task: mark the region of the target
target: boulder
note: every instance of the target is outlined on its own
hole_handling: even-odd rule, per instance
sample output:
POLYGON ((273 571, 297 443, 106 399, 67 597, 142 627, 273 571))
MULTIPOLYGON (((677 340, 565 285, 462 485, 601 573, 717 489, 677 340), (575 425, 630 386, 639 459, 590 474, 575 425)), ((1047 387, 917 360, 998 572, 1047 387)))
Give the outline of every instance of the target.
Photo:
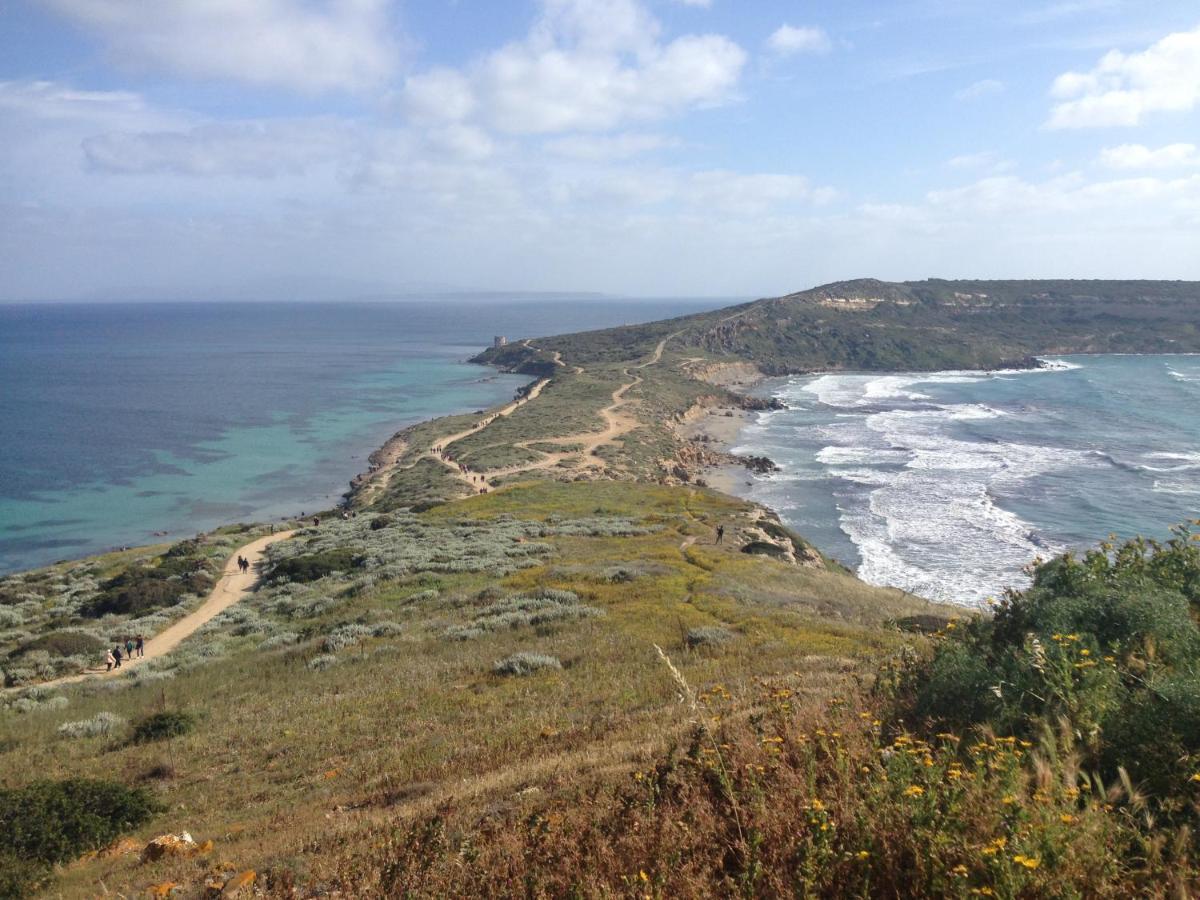
POLYGON ((172 834, 165 834, 151 840, 143 849, 141 855, 141 862, 146 863, 153 862, 168 856, 192 856, 200 851, 190 834, 185 831, 178 835, 172 834))

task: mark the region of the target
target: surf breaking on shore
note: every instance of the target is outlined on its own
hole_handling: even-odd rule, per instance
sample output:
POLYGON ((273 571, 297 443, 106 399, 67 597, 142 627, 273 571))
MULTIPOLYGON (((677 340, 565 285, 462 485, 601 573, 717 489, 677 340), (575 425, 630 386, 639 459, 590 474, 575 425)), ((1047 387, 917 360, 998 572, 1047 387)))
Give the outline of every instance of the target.
POLYGON ((1128 535, 1187 518, 1188 497, 1200 494, 1200 428, 1185 421, 1138 429, 1134 440, 1115 411, 1135 401, 1121 391, 1123 377, 1111 367, 1151 366, 1138 376, 1142 390, 1194 390, 1200 363, 1190 358, 1106 358, 1050 361, 1045 368, 1025 371, 880 374, 837 373, 773 380, 758 391, 783 401, 788 408, 729 419, 718 413, 693 426, 736 454, 764 454, 780 466, 780 471, 748 477, 745 473, 715 472, 709 483, 771 507, 824 550, 854 566, 864 580, 963 605, 978 606, 1008 587, 1024 587, 1029 562, 1104 538, 1111 529, 1128 535), (1092 404, 1107 409, 1107 415, 1090 415, 1092 404), (1070 401, 1074 393, 1096 395, 1085 401, 1070 401))

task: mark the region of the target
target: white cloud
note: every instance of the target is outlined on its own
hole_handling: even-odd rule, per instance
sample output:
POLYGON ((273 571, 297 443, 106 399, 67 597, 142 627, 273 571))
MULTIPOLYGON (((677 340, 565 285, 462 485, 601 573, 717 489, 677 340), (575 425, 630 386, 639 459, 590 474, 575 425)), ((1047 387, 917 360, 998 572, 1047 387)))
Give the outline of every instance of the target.
POLYGON ((141 95, 128 91, 94 91, 80 90, 60 83, 48 81, 0 81, 0 111, 29 117, 49 123, 56 122, 98 126, 110 128, 136 126, 145 126, 151 119, 162 119, 149 106, 141 95))
POLYGON ((1051 128, 1076 128, 1138 125, 1148 114, 1159 112, 1187 112, 1200 105, 1200 26, 1193 30, 1171 34, 1141 52, 1128 54, 1112 49, 1089 72, 1068 72, 1056 78, 1051 94, 1059 101, 1053 108, 1047 126, 1051 128))
POLYGON ((88 165, 93 171, 121 175, 166 174, 199 177, 222 176, 261 178, 303 174, 314 166, 335 161, 346 154, 353 145, 352 130, 346 123, 328 119, 212 123, 180 131, 109 132, 85 138, 81 145, 88 165))
POLYGON ((554 155, 590 162, 628 159, 658 150, 678 146, 680 141, 658 134, 623 133, 611 135, 574 135, 548 141, 545 146, 554 155))
POLYGON ((455 69, 437 68, 408 78, 405 82, 402 98, 407 111, 413 118, 423 121, 460 121, 473 114, 476 104, 471 82, 455 69))
POLYGON ((675 0, 676 3, 687 6, 702 8, 710 8, 712 4, 712 0, 675 0))
POLYGON ((378 85, 395 71, 397 44, 391 37, 388 0, 332 0, 319 6, 297 0, 41 0, 47 7, 104 37, 114 57, 123 64, 171 71, 192 77, 214 77, 263 86, 280 87, 311 93, 333 90, 357 90, 378 85))
POLYGON ((1187 143, 1176 143, 1153 149, 1140 144, 1127 144, 1106 148, 1101 151, 1100 160, 1106 166, 1116 169, 1165 169, 1200 166, 1200 150, 1196 145, 1187 143))
POLYGON ((804 53, 828 53, 832 46, 829 36, 823 29, 813 26, 794 26, 783 23, 767 40, 767 46, 772 52, 782 56, 804 53))
POLYGON ((801 176, 781 174, 749 174, 720 170, 693 173, 682 190, 686 201, 706 209, 746 216, 760 215, 775 207, 793 205, 797 203, 823 203, 833 199, 833 192, 827 188, 813 188, 808 179, 801 176))
POLYGON ((631 123, 657 120, 694 108, 719 104, 730 100, 747 57, 740 47, 721 35, 684 35, 668 42, 660 40, 661 26, 637 0, 542 0, 542 13, 524 40, 507 44, 462 72, 441 69, 412 76, 405 85, 405 105, 419 117, 461 121, 472 116, 494 129, 515 135, 609 130, 631 123))
POLYGON ((995 79, 984 79, 975 82, 961 89, 954 94, 955 99, 962 101, 974 100, 989 96, 994 96, 1004 92, 1006 86, 1002 81, 995 79))
POLYGON ((986 170, 994 174, 1011 170, 1015 165, 1012 161, 1004 158, 994 151, 984 151, 976 153, 959 155, 948 160, 947 164, 950 168, 965 170, 986 170))

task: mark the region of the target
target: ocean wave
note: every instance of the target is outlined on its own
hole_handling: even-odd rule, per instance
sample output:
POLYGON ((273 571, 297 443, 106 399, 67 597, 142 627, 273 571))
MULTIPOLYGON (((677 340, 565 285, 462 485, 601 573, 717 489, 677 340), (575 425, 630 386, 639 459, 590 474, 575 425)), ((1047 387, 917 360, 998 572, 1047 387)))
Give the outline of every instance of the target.
POLYGON ((1153 491, 1160 493, 1180 495, 1200 495, 1200 483, 1194 481, 1188 482, 1182 482, 1163 479, 1155 479, 1152 486, 1153 491))
POLYGON ((1083 368, 1082 364, 1069 361, 1057 358, 1040 358, 1039 361, 1042 365, 1039 369, 1031 370, 1019 370, 1022 371, 1069 371, 1083 368))
POLYGON ((1138 459, 1177 463, 1173 465, 1153 465, 1144 461, 1133 461, 1102 450, 1092 450, 1091 455, 1106 461, 1115 467, 1135 473, 1167 473, 1200 470, 1200 451, 1186 452, 1176 452, 1158 451, 1145 453, 1138 459))
POLYGON ((1200 383, 1200 371, 1192 372, 1182 372, 1167 364, 1166 369, 1169 376, 1177 381, 1187 383, 1200 383))

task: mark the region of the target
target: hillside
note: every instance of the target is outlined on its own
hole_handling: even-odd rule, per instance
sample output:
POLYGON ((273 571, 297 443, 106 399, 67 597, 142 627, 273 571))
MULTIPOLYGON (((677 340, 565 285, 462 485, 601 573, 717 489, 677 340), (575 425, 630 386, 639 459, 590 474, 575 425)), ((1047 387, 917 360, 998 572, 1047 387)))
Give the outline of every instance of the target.
POLYGON ((272 538, 253 588, 170 652, 109 677, 71 681, 106 645, 144 631, 153 641, 222 586, 228 558, 265 539, 262 525, 231 526, 193 540, 66 563, 0 580, 0 894, 307 897, 1194 896, 1200 785, 1200 627, 1200 537, 1183 528, 1165 545, 1138 542, 1038 564, 1032 589, 999 598, 994 617, 976 617, 860 581, 765 510, 707 486, 713 466, 770 464, 731 456, 690 429, 705 417, 734 418, 763 404, 730 388, 760 373, 842 365, 1027 363, 1028 353, 1195 342, 1195 286, 1164 284, 858 281, 661 323, 514 343, 479 358, 534 377, 509 404, 406 428, 379 450, 338 511, 272 538))
MULTIPOLYGON (((560 351, 567 362, 586 364, 634 358, 670 334, 672 348, 689 349, 718 360, 739 359, 753 362, 762 372, 773 375, 834 369, 889 370, 983 369, 1029 365, 1034 355, 1113 352, 1200 352, 1200 283, 1145 281, 928 281, 895 283, 860 278, 721 310, 655 323, 536 340, 539 349, 560 351)), ((537 360, 521 354, 520 345, 480 355, 479 361, 532 372, 537 360)))

